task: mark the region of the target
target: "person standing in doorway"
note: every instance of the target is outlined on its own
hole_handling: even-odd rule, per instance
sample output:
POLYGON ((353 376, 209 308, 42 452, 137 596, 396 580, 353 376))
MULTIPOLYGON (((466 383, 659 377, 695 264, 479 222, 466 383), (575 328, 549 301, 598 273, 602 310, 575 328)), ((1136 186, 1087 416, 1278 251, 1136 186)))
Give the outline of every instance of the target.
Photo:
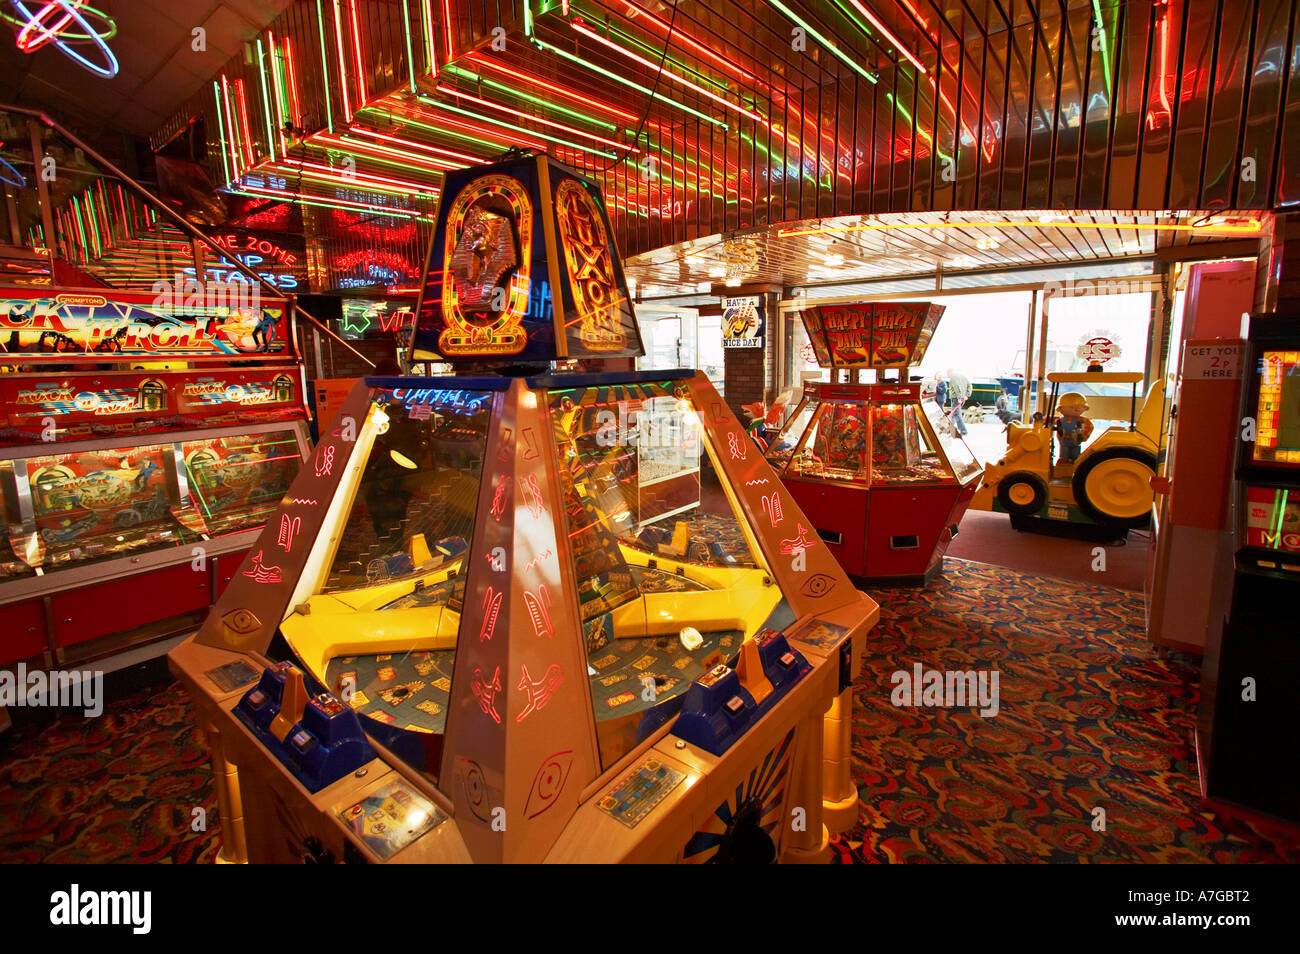
POLYGON ((950 367, 947 372, 948 384, 948 393, 952 403, 951 421, 958 432, 963 437, 967 435, 967 429, 962 412, 965 404, 972 394, 972 386, 968 378, 950 367))

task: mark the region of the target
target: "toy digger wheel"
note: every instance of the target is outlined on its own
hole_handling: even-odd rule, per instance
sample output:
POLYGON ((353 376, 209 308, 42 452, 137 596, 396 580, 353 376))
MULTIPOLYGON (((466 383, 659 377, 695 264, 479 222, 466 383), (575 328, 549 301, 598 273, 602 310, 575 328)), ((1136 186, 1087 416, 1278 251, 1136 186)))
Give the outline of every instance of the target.
POLYGON ((998 482, 997 499, 1004 510, 1012 514, 1030 516, 1037 514, 1043 507, 1047 499, 1048 491, 1045 481, 1038 475, 1031 472, 1014 472, 1005 476, 998 482))
POLYGON ((1158 463, 1156 457, 1147 451, 1131 448, 1112 448, 1090 456, 1076 469, 1072 479, 1072 488, 1077 506, 1096 523, 1129 529, 1146 525, 1153 500, 1150 478, 1157 472, 1158 463))

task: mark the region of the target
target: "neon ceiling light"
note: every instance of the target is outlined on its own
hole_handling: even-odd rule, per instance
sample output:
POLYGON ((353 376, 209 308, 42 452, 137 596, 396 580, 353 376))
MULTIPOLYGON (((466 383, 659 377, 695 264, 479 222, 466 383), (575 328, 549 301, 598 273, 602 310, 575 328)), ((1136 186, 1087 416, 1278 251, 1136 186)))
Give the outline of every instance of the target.
POLYGON ((227 78, 223 72, 221 76, 221 92, 226 114, 229 118, 230 140, 231 175, 228 182, 238 177, 240 170, 240 158, 237 125, 237 118, 231 103, 231 96, 227 78))
POLYGON ((247 154, 249 167, 255 165, 251 129, 248 116, 244 82, 242 78, 237 78, 234 84, 239 110, 241 124, 240 131, 244 149, 247 154))
POLYGON ((285 60, 291 100, 294 113, 291 119, 295 126, 302 119, 301 106, 297 88, 292 49, 290 43, 290 39, 287 35, 284 40, 285 60))
POLYGON ((1043 222, 1032 220, 993 220, 935 223, 884 223, 850 226, 820 226, 813 228, 794 227, 778 229, 776 234, 781 237, 865 231, 989 228, 1039 228, 1094 230, 1121 230, 1128 229, 1146 231, 1196 232, 1204 234, 1226 234, 1253 235, 1262 232, 1262 221, 1251 219, 1241 225, 1158 223, 1043 222))
POLYGON ((604 110, 635 125, 639 121, 640 117, 604 102, 587 97, 570 89, 564 88, 527 73, 521 72, 475 52, 468 54, 465 58, 476 64, 534 85, 539 88, 564 96, 592 107, 604 110))
POLYGON ((783 14, 803 29, 829 51, 861 76, 873 84, 877 84, 877 79, 860 65, 840 50, 787 6, 779 0, 766 0, 769 4, 775 7, 783 14))
POLYGON ((30 55, 50 43, 65 56, 92 72, 106 78, 116 77, 120 66, 106 41, 116 35, 117 27, 111 17, 79 0, 52 0, 33 10, 34 5, 17 0, 10 0, 10 5, 22 19, 6 14, 3 18, 21 27, 16 38, 17 49, 30 55), (99 52, 103 64, 92 61, 75 50, 73 44, 91 43, 99 52), (92 25, 87 16, 96 19, 98 27, 92 25), (74 26, 78 32, 66 32, 68 26, 74 26))
POLYGON ((1153 0, 1153 14, 1159 21, 1159 63, 1158 94, 1161 105, 1160 109, 1148 109, 1146 119, 1148 129, 1154 129, 1163 124, 1171 123, 1173 108, 1168 94, 1169 24, 1171 13, 1168 0, 1153 0))
POLYGON ((1099 42, 1107 95, 1111 94, 1112 86, 1110 56, 1108 49, 1107 32, 1100 8, 1100 0, 1092 0, 1092 6, 1099 42))
MULTIPOLYGON (((358 127, 349 131, 348 136, 361 135, 399 144, 436 155, 418 155, 393 149, 390 147, 372 146, 372 148, 380 149, 410 159, 439 161, 453 168, 460 168, 460 165, 448 162, 443 156, 461 160, 467 163, 481 163, 486 159, 470 154, 462 153, 436 146, 383 133, 364 127, 358 127)), ((343 144, 370 145, 356 142, 348 137, 343 144)), ((412 125, 423 126, 412 121, 412 125)), ((318 137, 328 141, 328 137, 318 137)))
POLYGON ((340 77, 340 84, 343 100, 345 121, 351 122, 353 115, 348 94, 348 79, 346 71, 346 63, 343 46, 343 30, 339 7, 339 0, 332 0, 335 28, 340 77))
POLYGON ((641 152, 636 146, 616 142, 570 126, 555 122, 488 100, 471 95, 449 86, 439 85, 436 90, 443 92, 532 121, 539 123, 573 134, 586 137, 614 148, 635 152, 641 152))
POLYGON ((583 66, 607 78, 634 89, 654 99, 681 110, 725 131, 729 128, 726 124, 692 108, 596 65, 544 41, 534 39, 537 45, 567 60, 583 66))
POLYGON ((268 46, 272 80, 272 89, 274 96, 275 113, 277 121, 276 131, 280 146, 280 154, 287 156, 287 150, 284 135, 285 118, 281 98, 280 79, 277 64, 278 49, 273 32, 268 31, 268 46))
MULTIPOLYGON (((456 138, 479 146, 498 147, 501 143, 493 142, 488 131, 465 125, 460 128, 472 129, 473 133, 458 131, 454 129, 419 122, 407 116, 403 121, 403 125, 435 133, 441 136, 456 138)), ((444 162, 450 168, 461 168, 462 165, 452 163, 438 156, 430 156, 426 153, 418 157, 433 162, 444 162)), ((358 128, 351 131, 358 134, 375 135, 372 131, 358 128)), ((413 144, 417 149, 436 149, 422 144, 413 144)), ((472 161, 476 163, 489 162, 490 158, 479 158, 472 161)), ((433 117, 426 113, 417 113, 422 117, 436 119, 440 117, 433 117)), ((544 148, 540 143, 529 147, 540 150, 544 148)), ((502 141, 513 141, 501 136, 502 141)), ((399 150, 390 150, 399 154, 399 150)))
POLYGON ((353 47, 359 92, 358 109, 363 108, 368 100, 368 92, 362 58, 362 48, 363 42, 357 15, 356 0, 349 0, 350 14, 353 32, 353 47))
MULTIPOLYGON (((433 114, 423 111, 416 111, 417 116, 485 137, 493 138, 512 144, 545 151, 546 145, 535 140, 523 139, 497 129, 487 129, 473 123, 464 122, 445 116, 433 114)), ((547 139, 587 151, 592 151, 541 133, 537 133, 512 124, 482 116, 470 111, 421 96, 420 100, 426 105, 527 135, 547 139)), ((597 154, 610 158, 617 158, 612 154, 597 152, 597 154)))
POLYGON ((894 47, 908 59, 922 74, 929 73, 924 64, 873 14, 858 0, 848 0, 863 16, 885 36, 894 47))
POLYGON ((216 113, 218 121, 219 139, 221 146, 221 152, 224 181, 228 183, 233 179, 228 159, 229 159, 226 149, 226 133, 221 98, 221 88, 217 82, 213 80, 214 97, 216 105, 216 113))
POLYGON ((432 0, 423 0, 423 12, 424 38, 426 49, 426 56, 430 75, 437 75, 436 44, 434 37, 434 24, 432 8, 432 0))
POLYGON ((297 192, 270 189, 241 183, 239 187, 228 190, 234 193, 250 195, 260 198, 275 198, 285 201, 292 199, 304 204, 353 210, 360 209, 400 217, 424 217, 424 213, 414 210, 401 209, 374 204, 341 199, 336 199, 297 192))
POLYGON ((343 186, 365 185, 385 191, 395 191, 398 195, 413 193, 435 196, 439 194, 438 190, 429 185, 357 171, 345 173, 334 167, 308 162, 304 160, 286 160, 277 164, 276 169, 283 171, 289 170, 290 175, 296 174, 294 170, 302 170, 301 174, 305 177, 343 186))
MULTIPOLYGON (((656 71, 658 70, 657 60, 662 54, 665 63, 676 67, 686 73, 696 77, 698 81, 706 83, 727 91, 730 87, 726 81, 713 78, 705 73, 698 67, 682 58, 671 55, 665 55, 662 47, 656 48, 651 41, 645 40, 616 26, 611 22, 607 21, 601 24, 607 33, 607 39, 616 39, 627 43, 649 55, 656 71)), ((673 40, 682 39, 686 35, 674 30, 673 40)), ((573 22, 586 23, 580 18, 573 22)))
POLYGON ((263 100, 263 107, 264 119, 268 136, 268 147, 272 160, 276 157, 274 134, 272 128, 272 108, 268 91, 262 42, 260 36, 256 41, 256 47, 258 62, 258 68, 263 100))
POLYGON ((617 131, 617 126, 594 116, 558 104, 550 100, 536 96, 454 65, 448 65, 446 71, 475 83, 542 106, 554 112, 558 112, 612 131, 617 131))
MULTIPOLYGON (((663 70, 662 74, 683 86, 709 98, 734 111, 761 124, 764 120, 760 115, 742 107, 668 70, 663 70)), ((658 65, 592 31, 580 20, 570 21, 571 28, 583 35, 654 71, 660 70, 658 65)))
MULTIPOLYGON (((410 90, 413 94, 417 89, 417 85, 415 73, 414 57, 410 25, 410 19, 409 0, 402 0, 402 19, 405 37, 405 47, 407 59, 407 67, 410 90)), ((527 11, 529 5, 525 2, 525 10, 527 11)))
POLYGON ((326 48, 325 24, 321 0, 316 0, 317 21, 320 46, 322 77, 322 84, 325 100, 325 109, 328 129, 331 134, 334 130, 329 88, 330 84, 328 62, 326 48))
MULTIPOLYGON (((674 28, 672 35, 673 39, 684 43, 712 61, 725 71, 742 79, 757 83, 772 89, 771 86, 750 73, 683 32, 678 28, 674 28)), ((629 8, 636 7, 635 17, 644 17, 646 22, 652 23, 666 35, 669 31, 669 24, 640 4, 628 2, 629 8)))

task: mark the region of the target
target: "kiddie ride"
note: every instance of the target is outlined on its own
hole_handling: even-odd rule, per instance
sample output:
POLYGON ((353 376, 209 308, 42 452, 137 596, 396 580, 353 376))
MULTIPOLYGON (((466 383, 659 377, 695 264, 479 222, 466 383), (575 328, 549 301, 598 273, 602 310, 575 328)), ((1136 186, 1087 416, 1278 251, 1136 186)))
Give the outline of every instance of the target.
POLYGON ((447 173, 413 348, 416 361, 431 355, 460 365, 460 376, 369 378, 357 383, 199 634, 169 654, 211 747, 221 812, 222 856, 231 861, 820 861, 829 858, 828 835, 853 825, 859 800, 849 772, 852 678, 879 607, 853 587, 706 376, 689 370, 597 373, 554 371, 552 361, 639 355, 640 339, 605 212, 594 186, 542 156, 447 173))
POLYGON ((984 481, 971 503, 972 509, 1009 513, 1015 529, 1101 540, 1124 538, 1129 530, 1148 526, 1154 493, 1150 481, 1157 473, 1164 450, 1164 379, 1155 382, 1138 408, 1137 392, 1144 376, 1139 372, 1049 372, 1051 392, 1045 415, 1030 424, 1010 423, 1007 452, 997 463, 985 466, 984 481), (1130 384, 1130 398, 1087 397, 1072 388, 1062 393, 1063 385, 1130 384), (1128 424, 1110 427, 1083 446, 1093 432, 1092 421, 1082 413, 1090 409, 1087 400, 1095 402, 1104 417, 1117 420, 1127 404, 1128 424), (1059 441, 1060 455, 1053 454, 1059 441))

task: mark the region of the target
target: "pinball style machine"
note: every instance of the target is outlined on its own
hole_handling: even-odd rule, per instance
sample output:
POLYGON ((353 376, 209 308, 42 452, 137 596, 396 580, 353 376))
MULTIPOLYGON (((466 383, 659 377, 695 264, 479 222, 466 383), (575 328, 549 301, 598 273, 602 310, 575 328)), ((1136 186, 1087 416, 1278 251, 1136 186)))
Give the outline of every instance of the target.
POLYGON ((219 594, 297 473, 308 451, 302 369, 294 352, 291 310, 286 302, 239 297, 235 304, 176 299, 174 307, 161 305, 158 296, 111 289, 0 288, 0 518, 0 664, 43 655, 51 663, 102 657, 138 641, 191 628, 219 594))
POLYGON ((1226 620, 1211 629, 1202 667, 1202 702, 1198 721, 1197 746, 1203 795, 1300 820, 1300 739, 1294 731, 1300 707, 1293 680, 1300 666, 1295 607, 1300 596, 1300 315, 1257 314, 1250 317, 1236 479, 1237 542, 1231 599, 1226 620))
POLYGON ((979 484, 982 468, 932 395, 922 395, 920 382, 908 381, 907 369, 920 363, 945 307, 922 301, 817 306, 801 312, 818 363, 836 372, 852 373, 854 381, 806 382, 799 404, 767 451, 768 460, 810 521, 808 528, 824 541, 846 572, 856 579, 902 584, 924 584, 941 572, 943 556, 979 484), (875 383, 858 383, 856 378, 862 369, 876 371, 875 383))
POLYGON ((828 857, 828 836, 856 820, 858 794, 849 777, 849 684, 879 607, 855 590, 706 377, 697 372, 566 373, 558 361, 639 354, 640 337, 597 187, 545 157, 525 157, 447 174, 413 347, 415 358, 451 361, 459 374, 442 378, 368 378, 357 384, 199 635, 170 653, 211 746, 222 814, 223 859, 228 861, 407 862, 821 861, 828 857))

